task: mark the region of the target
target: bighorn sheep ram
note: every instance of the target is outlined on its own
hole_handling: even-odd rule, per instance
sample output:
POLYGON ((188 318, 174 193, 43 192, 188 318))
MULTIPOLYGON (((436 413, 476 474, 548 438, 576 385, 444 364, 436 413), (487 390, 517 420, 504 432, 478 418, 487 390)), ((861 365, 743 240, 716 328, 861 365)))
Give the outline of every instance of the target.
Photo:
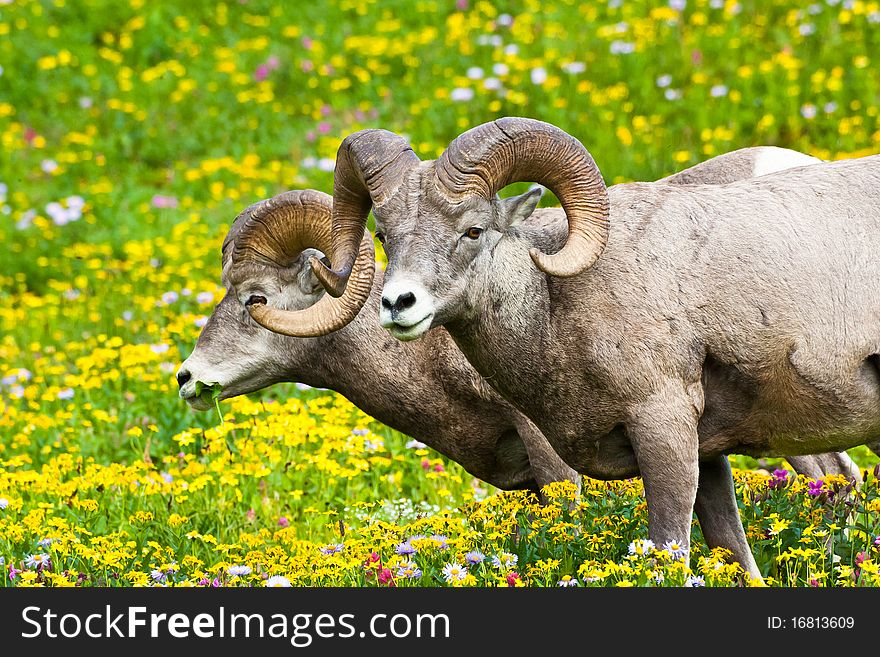
POLYGON ((376 268, 372 238, 366 233, 362 242, 355 276, 367 283, 360 289, 357 308, 366 301, 366 310, 344 326, 332 319, 318 331, 298 331, 310 318, 329 311, 331 317, 343 307, 351 307, 351 298, 335 299, 326 294, 309 267, 308 260, 331 252, 331 197, 315 190, 291 191, 249 207, 236 218, 222 247, 222 281, 228 292, 214 310, 201 333, 193 353, 183 362, 177 374, 181 397, 196 409, 205 410, 211 405, 196 393, 196 382, 222 384, 222 399, 244 394, 287 380, 336 390, 377 420, 421 441, 462 465, 468 472, 500 488, 537 490, 550 482, 568 479, 579 482, 578 474, 563 463, 534 425, 483 382, 443 329, 431 332, 419 343, 404 344, 392 338, 376 322, 383 273, 376 268), (280 327, 285 332, 316 337, 293 337, 269 331, 252 321, 239 299, 247 300, 258 295, 276 307, 291 311, 292 320, 280 327))
MULTIPOLYGON (((406 344, 390 338, 376 323, 383 273, 377 270, 365 311, 331 335, 306 339, 270 332, 251 321, 235 294, 228 294, 215 309, 201 333, 195 349, 177 371, 180 393, 195 409, 206 410, 212 406, 195 392, 197 383, 221 383, 223 399, 256 391, 282 381, 295 381, 337 390, 380 421, 420 440, 463 465, 468 471, 502 489, 537 488, 553 481, 577 478, 577 474, 563 463, 533 424, 484 384, 442 328, 432 331, 421 342, 406 344)), ((265 295, 274 290, 273 303, 294 311, 308 308, 323 297, 324 292, 307 263, 310 256, 324 254, 311 248, 296 252, 307 236, 296 235, 297 223, 287 223, 276 236, 280 242, 259 247, 260 256, 255 258, 247 246, 240 247, 240 259, 234 257, 236 237, 244 233, 244 240, 267 240, 266 225, 256 225, 253 218, 263 212, 297 213, 304 223, 330 226, 331 199, 322 193, 303 191, 288 194, 247 209, 234 222, 223 244, 222 283, 232 291, 231 272, 238 262, 236 284, 251 293, 256 288, 265 295), (244 230, 249 218, 253 227, 244 230)), ((755 155, 768 149, 745 149, 704 162, 667 179, 673 182, 691 182, 701 177, 714 182, 752 175, 755 155)), ((799 473, 815 477, 831 474, 858 475, 858 470, 844 453, 792 458, 792 464, 799 473)), ((553 232, 563 239, 568 226, 559 212, 539 210, 526 222, 539 232, 553 232)), ((777 148, 779 162, 800 162, 806 155, 777 148)))
POLYGON ((405 139, 386 131, 368 129, 347 137, 338 151, 334 185, 334 270, 315 260, 311 263, 324 287, 335 295, 347 293, 352 267, 371 206, 388 255, 379 320, 397 339, 412 340, 442 324, 484 379, 532 420, 571 467, 596 478, 644 477, 650 536, 659 547, 673 540, 689 544, 691 518, 695 509, 708 543, 727 547, 752 576, 760 577, 739 520, 727 452, 761 455, 824 453, 866 443, 880 433, 880 263, 875 248, 880 232, 880 157, 809 165, 725 185, 621 184, 607 190, 595 162, 579 141, 552 125, 529 119, 505 118, 479 126, 457 137, 437 161, 421 162, 405 139), (570 227, 566 239, 524 231, 521 222, 533 212, 540 194, 532 191, 512 199, 498 200, 497 191, 515 181, 533 181, 548 187, 559 197, 570 227))

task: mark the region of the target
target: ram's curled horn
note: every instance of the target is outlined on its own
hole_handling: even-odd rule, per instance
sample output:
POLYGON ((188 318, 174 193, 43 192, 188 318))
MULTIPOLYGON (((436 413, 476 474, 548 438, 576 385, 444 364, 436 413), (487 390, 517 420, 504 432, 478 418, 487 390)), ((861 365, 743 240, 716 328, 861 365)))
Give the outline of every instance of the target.
MULTIPOLYGON (((240 226, 232 241, 232 266, 248 262, 255 262, 282 267, 288 266, 305 248, 315 248, 325 253, 333 261, 336 257, 332 235, 332 199, 329 195, 312 190, 286 192, 251 206, 241 214, 234 225, 240 226)), ((343 294, 338 299, 325 294, 318 302, 303 310, 289 311, 257 303, 248 305, 248 311, 254 320, 273 332, 299 337, 317 337, 339 329, 353 320, 369 297, 375 271, 375 257, 373 241, 368 232, 361 229, 350 278, 343 294)), ((316 274, 323 269, 323 264, 313 256, 309 263, 316 274)))
POLYGON ((407 171, 419 162, 409 143, 402 137, 391 132, 377 129, 369 129, 357 132, 347 137, 338 149, 334 179, 333 239, 337 249, 331 257, 332 270, 323 266, 316 270, 316 275, 331 295, 340 296, 346 288, 358 250, 358 244, 364 231, 371 206, 379 208, 393 196, 404 179, 407 171))
POLYGON ((565 211, 569 224, 569 236, 563 248, 552 256, 531 248, 530 254, 536 266, 546 274, 563 277, 576 275, 593 265, 603 250, 608 238, 609 203, 604 181, 591 155, 578 140, 556 127, 534 119, 507 117, 478 126, 462 134, 452 142, 436 163, 436 174, 448 198, 453 202, 467 195, 478 194, 490 200, 502 187, 515 182, 536 182, 556 193, 565 211))

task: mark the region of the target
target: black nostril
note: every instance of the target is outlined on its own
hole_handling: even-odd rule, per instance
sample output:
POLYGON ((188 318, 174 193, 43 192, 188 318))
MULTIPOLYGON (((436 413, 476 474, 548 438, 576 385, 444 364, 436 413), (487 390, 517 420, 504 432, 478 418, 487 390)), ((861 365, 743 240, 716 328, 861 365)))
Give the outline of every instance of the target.
POLYGON ((386 309, 390 310, 393 308, 393 304, 385 297, 383 296, 381 300, 382 307, 386 309))
POLYGON ((189 371, 179 371, 176 377, 179 385, 181 388, 185 384, 190 380, 192 375, 189 371))
POLYGON ((408 292, 399 296, 395 305, 397 310, 404 310, 411 307, 415 304, 416 300, 415 296, 412 292, 408 292))

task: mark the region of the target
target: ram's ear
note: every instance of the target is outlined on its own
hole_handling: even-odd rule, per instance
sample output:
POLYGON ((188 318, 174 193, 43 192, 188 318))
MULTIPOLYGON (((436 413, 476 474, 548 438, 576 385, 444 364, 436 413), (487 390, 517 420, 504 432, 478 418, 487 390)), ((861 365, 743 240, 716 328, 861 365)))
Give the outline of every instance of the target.
POLYGON ((505 227, 509 227, 517 225, 529 217, 537 206, 544 192, 544 187, 534 187, 523 194, 507 198, 500 201, 500 217, 505 227))
POLYGON ((315 275, 312 268, 309 263, 309 258, 316 255, 326 266, 330 267, 330 262, 329 258, 319 251, 312 249, 307 249, 298 259, 295 265, 297 269, 296 276, 296 280, 301 292, 307 295, 312 295, 317 293, 323 291, 323 286, 315 275))

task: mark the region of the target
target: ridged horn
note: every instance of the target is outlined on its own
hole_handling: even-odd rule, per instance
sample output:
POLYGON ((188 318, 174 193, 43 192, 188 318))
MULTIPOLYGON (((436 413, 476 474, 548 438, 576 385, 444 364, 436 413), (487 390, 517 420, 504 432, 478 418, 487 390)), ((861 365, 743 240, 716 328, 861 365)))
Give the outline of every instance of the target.
POLYGON ((336 250, 331 258, 332 270, 319 263, 320 268, 314 271, 330 295, 339 296, 347 289, 361 238, 372 206, 379 208, 393 196, 404 179, 406 172, 419 162, 409 143, 402 137, 386 130, 370 129, 354 133, 345 139, 338 150, 334 178, 333 237, 336 250))
MULTIPOLYGON (((224 249, 224 260, 231 247, 232 267, 249 262, 285 267, 306 248, 314 248, 324 252, 333 262, 338 256, 334 250, 332 223, 333 200, 329 195, 313 190, 300 190, 286 192, 253 205, 240 214, 234 224, 224 249)), ((339 329, 353 320, 369 297, 375 271, 375 257, 373 241, 368 232, 362 230, 350 277, 343 294, 337 298, 327 295, 308 308, 297 311, 290 311, 259 304, 249 304, 247 308, 252 318, 266 328, 277 333, 298 337, 317 337, 339 329)), ((308 262, 316 274, 324 270, 324 266, 314 255, 308 262)))
POLYGON ((591 155, 579 141, 555 126, 529 118, 508 117, 480 125, 457 137, 435 163, 437 178, 452 203, 463 196, 477 194, 491 200, 500 189, 513 182, 536 182, 548 188, 559 198, 569 223, 569 236, 563 248, 552 256, 531 248, 530 254, 536 266, 546 274, 563 277, 576 275, 593 265, 603 250, 608 238, 609 201, 603 178, 591 155))

